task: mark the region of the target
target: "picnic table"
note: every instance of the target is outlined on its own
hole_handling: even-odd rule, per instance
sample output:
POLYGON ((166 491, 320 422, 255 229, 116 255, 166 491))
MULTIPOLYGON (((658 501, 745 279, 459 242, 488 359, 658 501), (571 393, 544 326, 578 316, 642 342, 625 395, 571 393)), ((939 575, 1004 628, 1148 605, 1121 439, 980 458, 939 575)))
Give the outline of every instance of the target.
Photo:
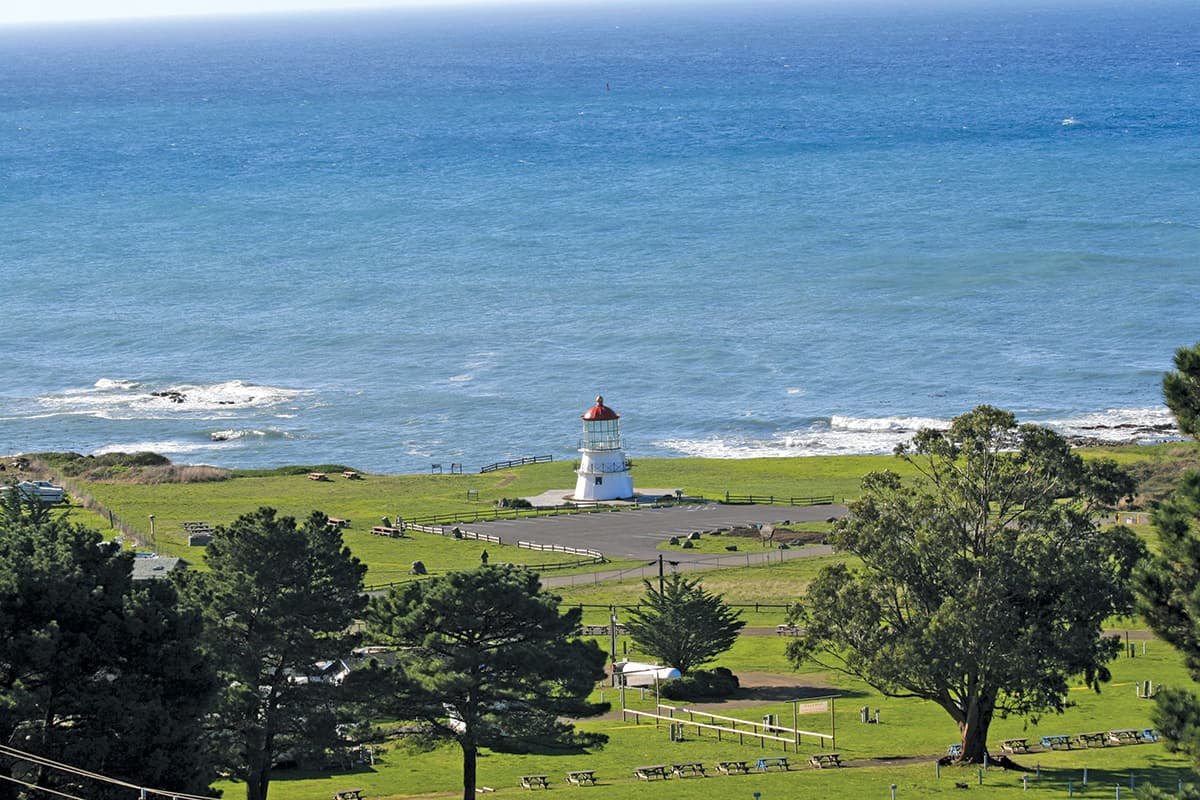
POLYGON ((757 759, 755 769, 766 773, 772 766, 786 772, 789 768, 788 759, 785 757, 761 757, 757 759))
POLYGON ((333 800, 361 800, 363 789, 345 789, 333 792, 333 800))
POLYGON ((529 789, 540 788, 545 789, 549 788, 548 775, 525 775, 521 777, 521 784, 524 788, 529 789))
POLYGON ((1108 743, 1109 736, 1108 732, 1092 732, 1088 733, 1080 733, 1075 735, 1075 741, 1086 748, 1095 745, 1103 747, 1108 743))
POLYGON ((1071 738, 1066 735, 1047 735, 1041 737, 1041 747, 1052 750, 1060 748, 1071 749, 1071 738))
POLYGON ((335 528, 346 528, 350 527, 351 521, 345 518, 327 517, 328 525, 335 528))
POLYGON ((721 761, 717 763, 717 770, 724 774, 748 774, 748 767, 746 761, 721 761))
POLYGON ((1115 744, 1127 744, 1140 743, 1142 740, 1141 732, 1133 729, 1125 729, 1121 730, 1112 730, 1108 732, 1109 741, 1115 744))
POLYGON ((829 753, 822 753, 810 755, 810 764, 816 768, 835 767, 841 767, 840 754, 835 752, 829 753))
POLYGON ((361 479, 363 477, 359 472, 351 470, 347 470, 342 473, 343 477, 353 480, 361 479))
POLYGON ((584 785, 595 785, 596 781, 593 770, 579 770, 567 772, 567 781, 572 784, 581 786, 584 785))
POLYGON ((310 472, 306 475, 310 480, 319 481, 328 481, 329 479, 327 474, 323 472, 310 472))
POLYGON ((381 525, 379 526, 373 526, 371 532, 376 535, 387 536, 393 538, 403 538, 404 534, 404 530, 401 528, 381 525))
POLYGON ((1004 751, 1011 753, 1029 753, 1028 739, 1024 738, 1015 738, 1011 739, 1002 740, 1001 747, 1004 751))
POLYGON ((702 763, 696 762, 688 762, 684 763, 676 763, 672 765, 672 773, 681 779, 690 776, 705 777, 705 771, 702 763))
POLYGON ((776 628, 776 634, 780 636, 785 636, 796 637, 800 636, 804 633, 804 629, 798 626, 787 624, 779 624, 776 628))
POLYGON ((650 781, 659 778, 668 779, 669 775, 665 765, 654 765, 635 768, 633 771, 636 777, 643 780, 650 781))

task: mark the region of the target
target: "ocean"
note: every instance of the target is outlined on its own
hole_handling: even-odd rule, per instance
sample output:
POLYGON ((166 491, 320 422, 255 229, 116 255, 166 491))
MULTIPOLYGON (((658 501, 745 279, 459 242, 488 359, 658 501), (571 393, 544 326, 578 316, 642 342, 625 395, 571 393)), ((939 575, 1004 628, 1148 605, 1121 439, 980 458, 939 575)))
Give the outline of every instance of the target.
POLYGON ((1074 435, 1139 442, 1170 435, 1160 384, 1176 348, 1200 340, 1200 8, 1193 2, 840 4, 792 3, 413 10, 0 28, 0 452, 156 450, 179 462, 248 467, 337 462, 368 471, 417 472, 538 455, 574 458, 582 414, 600 393, 620 414, 629 457, 739 457, 886 452, 913 433, 987 402, 1074 435))

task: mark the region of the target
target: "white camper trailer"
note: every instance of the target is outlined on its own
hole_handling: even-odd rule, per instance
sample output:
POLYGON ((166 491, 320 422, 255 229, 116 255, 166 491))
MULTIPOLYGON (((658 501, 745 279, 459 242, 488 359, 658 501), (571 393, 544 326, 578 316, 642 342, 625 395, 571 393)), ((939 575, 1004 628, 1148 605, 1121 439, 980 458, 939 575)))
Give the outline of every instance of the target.
POLYGON ((658 682, 681 677, 681 673, 677 669, 656 664, 633 662, 626 659, 614 664, 614 672, 617 677, 617 685, 629 687, 652 687, 658 682))

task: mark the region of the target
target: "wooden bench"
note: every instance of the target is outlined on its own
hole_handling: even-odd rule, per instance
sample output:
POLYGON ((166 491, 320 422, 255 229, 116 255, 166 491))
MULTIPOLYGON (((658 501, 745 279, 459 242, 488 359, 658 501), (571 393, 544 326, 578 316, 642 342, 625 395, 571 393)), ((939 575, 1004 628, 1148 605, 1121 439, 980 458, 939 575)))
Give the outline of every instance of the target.
POLYGON ((327 474, 323 472, 311 472, 306 475, 310 480, 319 481, 328 481, 329 479, 327 474))
POLYGON ((1049 735, 1041 737, 1041 746, 1046 749, 1053 750, 1061 748, 1066 749, 1071 749, 1071 740, 1069 736, 1063 735, 1049 735))
POLYGON ((549 788, 548 776, 544 775, 525 775, 521 777, 521 784, 524 788, 529 789, 540 788, 545 789, 549 788))
POLYGON ((1075 741, 1085 748, 1093 746, 1098 746, 1103 747, 1107 745, 1109 737, 1108 732, 1091 732, 1076 734, 1075 741))
POLYGON ((1140 743, 1142 741, 1141 734, 1138 730, 1128 729, 1124 730, 1112 730, 1108 732, 1109 741, 1115 745, 1140 743))
POLYGON ((812 754, 810 758, 810 764, 814 767, 818 768, 833 767, 841 767, 840 754, 834 752, 826 753, 812 754))
POLYGON ((1029 753, 1028 739, 1023 738, 1009 739, 1001 741, 1001 747, 1005 752, 1012 753, 1029 753))
POLYGON ((595 786, 596 780, 593 770, 579 770, 567 772, 567 781, 572 784, 580 786, 585 785, 590 785, 595 786))
POLYGON ((757 759, 755 767, 757 771, 765 772, 769 771, 772 767, 780 769, 782 771, 789 771, 788 759, 785 757, 761 757, 757 759))
POLYGON ((346 479, 357 480, 362 478, 362 475, 356 471, 350 470, 345 470, 342 474, 346 479))
POLYGON ((638 779, 649 781, 660 778, 664 780, 670 778, 665 765, 656 765, 636 768, 632 772, 638 779))
POLYGON ((717 763, 717 770, 723 774, 748 774, 748 767, 746 761, 721 761, 717 763))
POLYGON ((336 791, 333 794, 333 800, 361 800, 363 789, 346 789, 342 790, 336 791))
POLYGON ((689 776, 696 777, 706 777, 703 765, 697 762, 688 762, 686 763, 676 763, 672 765, 672 774, 682 779, 689 776))

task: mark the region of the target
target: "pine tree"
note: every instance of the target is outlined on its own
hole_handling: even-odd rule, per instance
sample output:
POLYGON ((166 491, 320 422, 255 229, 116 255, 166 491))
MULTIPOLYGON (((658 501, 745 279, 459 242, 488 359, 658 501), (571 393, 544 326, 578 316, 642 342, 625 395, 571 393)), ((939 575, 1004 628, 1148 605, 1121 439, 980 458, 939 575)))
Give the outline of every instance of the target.
POLYGON ((387 689, 375 705, 405 719, 422 721, 429 736, 458 742, 463 754, 463 798, 475 799, 477 758, 482 747, 511 752, 538 749, 575 749, 604 743, 606 736, 576 732, 566 720, 603 712, 609 706, 587 702, 587 697, 604 674, 605 654, 592 642, 578 639, 580 609, 559 610, 559 597, 541 590, 537 574, 511 565, 486 565, 472 571, 452 573, 395 589, 372 603, 367 623, 374 640, 396 646, 397 666, 364 670, 359 677, 379 690, 387 689))
POLYGON ((206 555, 209 571, 195 576, 188 588, 205 610, 209 641, 226 688, 218 704, 216 734, 208 744, 220 752, 235 776, 245 782, 247 800, 266 800, 272 765, 284 751, 309 746, 317 749, 334 738, 335 717, 328 713, 336 687, 305 679, 314 673, 317 662, 349 654, 357 638, 347 630, 367 602, 361 586, 366 569, 344 546, 339 528, 328 525, 326 515, 315 511, 301 527, 290 517, 277 517, 274 509, 262 508, 218 529, 206 555))
MULTIPOLYGON (((1153 522, 1160 544, 1159 552, 1148 558, 1134 577, 1141 612, 1153 632, 1179 650, 1194 681, 1200 681, 1200 559, 1200 472, 1191 471, 1184 476, 1175 491, 1154 510, 1153 522)), ((1156 702, 1154 721, 1170 750, 1189 754, 1200 772, 1200 699, 1188 688, 1170 687, 1161 691, 1156 702)), ((1182 431, 1200 440, 1200 344, 1179 349, 1175 355, 1176 371, 1167 374, 1163 380, 1164 396, 1182 431)))
POLYGON ((704 589, 698 579, 689 579, 676 572, 665 579, 660 592, 648 581, 644 581, 646 592, 641 602, 648 608, 632 611, 626 625, 629 634, 639 651, 655 656, 684 674, 711 661, 732 647, 745 623, 740 618, 740 613, 730 609, 721 595, 711 594, 704 589))
MULTIPOLYGON (((189 793, 206 792, 214 773, 204 750, 196 745, 216 683, 212 666, 200 652, 201 620, 199 612, 183 607, 171 583, 156 580, 139 585, 132 580, 132 555, 102 541, 100 534, 53 515, 24 516, 8 507, 0 524, 0 740, 19 749, 140 784, 189 793)), ((94 798, 127 797, 129 791, 39 768, 21 776, 45 787, 94 798)), ((14 783, 0 783, 0 798, 13 797, 14 783)))

